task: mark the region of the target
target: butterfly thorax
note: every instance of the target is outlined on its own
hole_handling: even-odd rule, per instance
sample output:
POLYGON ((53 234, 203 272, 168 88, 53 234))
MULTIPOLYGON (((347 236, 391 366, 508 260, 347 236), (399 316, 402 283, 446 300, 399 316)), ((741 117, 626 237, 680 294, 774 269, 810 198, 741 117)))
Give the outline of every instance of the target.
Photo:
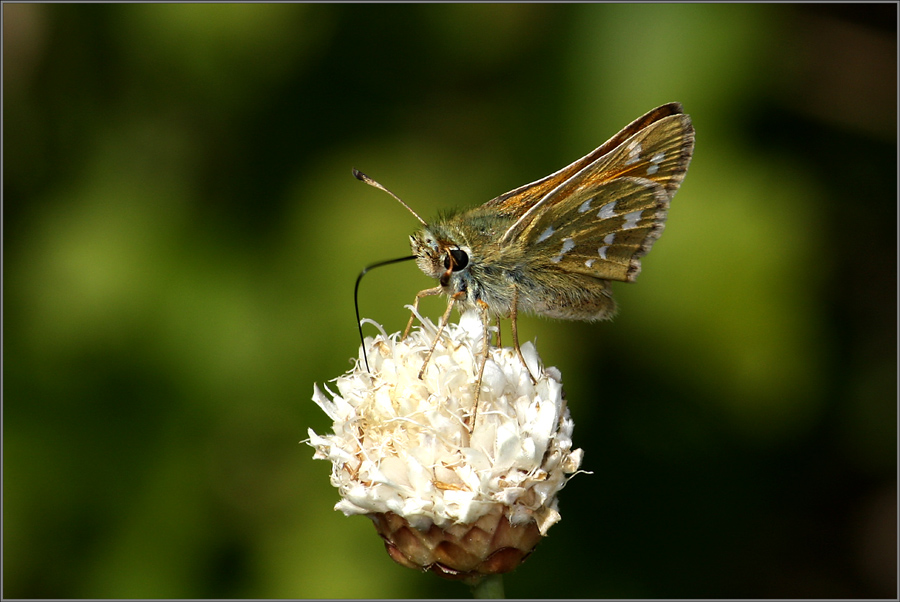
POLYGON ((516 245, 500 245, 498 241, 503 232, 515 221, 511 218, 483 213, 476 209, 446 217, 442 217, 410 237, 412 250, 419 268, 427 275, 438 280, 445 294, 457 296, 457 300, 467 306, 473 306, 480 300, 486 302, 493 313, 508 315, 513 295, 512 284, 523 274, 524 262, 522 250, 516 245))

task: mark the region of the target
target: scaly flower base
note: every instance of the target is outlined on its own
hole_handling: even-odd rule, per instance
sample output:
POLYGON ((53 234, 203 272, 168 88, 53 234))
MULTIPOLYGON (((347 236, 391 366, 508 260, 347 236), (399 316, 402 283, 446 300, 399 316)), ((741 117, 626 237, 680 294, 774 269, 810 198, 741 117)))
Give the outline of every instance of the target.
POLYGON ((381 513, 369 515, 385 542, 386 550, 393 560, 406 567, 424 571, 431 571, 444 578, 471 582, 487 575, 506 573, 516 568, 531 552, 542 537, 536 523, 532 522, 522 526, 513 526, 499 508, 469 525, 455 524, 443 529, 433 525, 425 532, 410 526, 405 519, 393 513, 381 513))

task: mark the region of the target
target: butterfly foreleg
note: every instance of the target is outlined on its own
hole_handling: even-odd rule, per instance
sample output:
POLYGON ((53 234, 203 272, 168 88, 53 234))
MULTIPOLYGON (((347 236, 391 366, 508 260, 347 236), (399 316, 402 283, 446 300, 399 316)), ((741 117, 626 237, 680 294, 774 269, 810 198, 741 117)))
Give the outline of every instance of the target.
MULTIPOLYGON (((456 301, 465 296, 465 292, 457 292, 450 296, 447 308, 441 318, 439 324, 434 340, 427 354, 422 367, 418 375, 419 380, 423 379, 424 372, 433 354, 442 332, 448 322, 451 311, 456 301)), ((428 296, 425 294, 438 294, 443 291, 440 287, 433 289, 428 289, 419 293, 416 300, 418 301, 419 296, 428 296), (437 290, 438 293, 429 292, 437 290)))
POLYGON ((422 297, 438 295, 444 292, 441 287, 435 287, 433 288, 423 290, 417 293, 413 304, 413 309, 408 323, 402 335, 401 340, 405 339, 409 333, 416 316, 416 312, 419 301, 422 297))

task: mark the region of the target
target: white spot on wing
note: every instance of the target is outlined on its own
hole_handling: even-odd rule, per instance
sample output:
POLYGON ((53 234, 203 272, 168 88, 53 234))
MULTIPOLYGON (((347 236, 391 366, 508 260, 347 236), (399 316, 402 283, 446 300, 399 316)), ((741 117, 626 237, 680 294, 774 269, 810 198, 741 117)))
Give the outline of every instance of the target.
POLYGON ((606 252, 608 248, 608 246, 603 246, 598 249, 599 256, 603 259, 605 260, 607 259, 606 252))
POLYGON ((579 213, 583 213, 589 211, 591 208, 591 202, 595 199, 591 198, 587 200, 579 207, 578 211, 579 213))
POLYGON ((571 237, 568 237, 563 240, 563 244, 559 254, 551 258, 552 263, 559 263, 567 252, 571 250, 575 247, 575 243, 571 237))
POLYGON ((604 241, 605 245, 609 245, 612 244, 615 238, 615 233, 611 233, 604 237, 604 241))
POLYGON ((612 201, 602 206, 598 213, 598 217, 602 219, 607 219, 615 216, 614 209, 615 209, 616 201, 612 201))
POLYGON ((659 169, 659 165, 665 157, 665 152, 658 152, 650 159, 651 165, 647 169, 647 174, 652 175, 656 173, 659 169))
POLYGON ((555 230, 551 224, 538 238, 536 244, 542 242, 551 236, 555 231, 555 230))
POLYGON ((631 146, 628 148, 629 156, 624 165, 630 165, 637 162, 639 160, 641 151, 642 149, 641 144, 637 142, 633 142, 631 146))
POLYGON ((637 224, 641 217, 642 210, 636 210, 638 211, 631 212, 624 215, 625 220, 626 220, 621 229, 632 229, 637 227, 637 224))
POLYGON ((585 263, 585 265, 589 268, 593 267, 593 266, 596 261, 596 259, 595 259, 591 258, 593 259, 588 259, 585 263))

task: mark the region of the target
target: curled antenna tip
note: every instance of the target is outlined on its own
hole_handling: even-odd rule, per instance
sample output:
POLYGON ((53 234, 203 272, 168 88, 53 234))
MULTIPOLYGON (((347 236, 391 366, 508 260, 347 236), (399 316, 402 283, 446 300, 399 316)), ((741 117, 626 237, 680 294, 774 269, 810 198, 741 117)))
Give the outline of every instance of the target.
POLYGON ((379 189, 385 192, 391 196, 407 209, 422 224, 427 227, 428 224, 414 211, 404 202, 399 197, 376 181, 355 168, 352 168, 353 175, 359 180, 369 185, 379 189))

